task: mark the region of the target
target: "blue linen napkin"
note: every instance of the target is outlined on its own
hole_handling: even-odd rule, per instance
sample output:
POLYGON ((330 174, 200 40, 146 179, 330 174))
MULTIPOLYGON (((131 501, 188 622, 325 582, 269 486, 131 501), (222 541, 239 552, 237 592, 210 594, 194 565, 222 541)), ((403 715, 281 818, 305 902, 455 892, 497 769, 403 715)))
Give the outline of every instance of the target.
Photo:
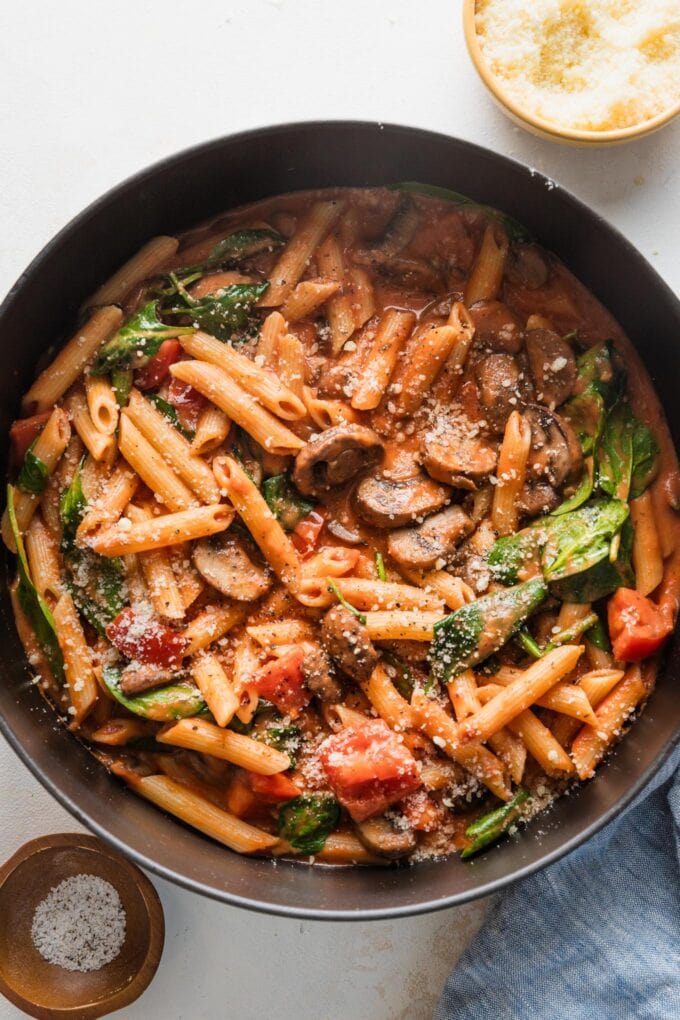
POLYGON ((583 846, 549 868, 517 884, 502 896, 447 981, 433 1020, 674 1020, 680 1016, 680 747, 626 810, 583 846))

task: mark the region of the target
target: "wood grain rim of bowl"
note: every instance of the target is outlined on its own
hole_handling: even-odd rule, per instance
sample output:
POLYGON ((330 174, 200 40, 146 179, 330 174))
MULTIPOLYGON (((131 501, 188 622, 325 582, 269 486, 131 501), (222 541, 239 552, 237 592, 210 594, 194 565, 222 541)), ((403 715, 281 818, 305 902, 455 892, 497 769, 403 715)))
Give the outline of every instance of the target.
POLYGON ((30 1016, 43 1020, 94 1020, 131 1004, 148 987, 158 968, 164 944, 165 927, 163 910, 156 890, 139 868, 109 848, 96 837, 79 833, 49 834, 27 842, 0 867, 0 915, 4 919, 0 931, 0 993, 30 1016), (100 876, 116 888, 126 914, 125 940, 117 957, 97 970, 87 972, 71 971, 47 962, 34 946, 31 937, 31 922, 35 908, 48 892, 66 878, 82 873, 100 876))
POLYGON ((495 102, 513 122, 542 138, 573 146, 590 147, 603 147, 621 144, 647 136, 668 124, 680 114, 680 100, 663 112, 638 124, 624 128, 598 131, 579 130, 560 126, 553 122, 530 113, 513 100, 490 69, 484 57, 475 26, 476 0, 463 0, 463 23, 466 45, 474 66, 495 102))

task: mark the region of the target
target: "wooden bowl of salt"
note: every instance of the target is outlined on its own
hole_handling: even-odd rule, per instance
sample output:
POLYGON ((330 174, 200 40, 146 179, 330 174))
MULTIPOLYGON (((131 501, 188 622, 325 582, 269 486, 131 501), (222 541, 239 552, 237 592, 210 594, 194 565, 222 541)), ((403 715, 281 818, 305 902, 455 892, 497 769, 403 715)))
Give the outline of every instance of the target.
POLYGON ((77 1020, 102 1017, 133 1002, 145 990, 156 972, 164 944, 164 916, 157 892, 141 871, 93 836, 75 833, 45 836, 28 842, 0 868, 0 992, 30 1016, 47 1020, 66 1017, 77 1020))

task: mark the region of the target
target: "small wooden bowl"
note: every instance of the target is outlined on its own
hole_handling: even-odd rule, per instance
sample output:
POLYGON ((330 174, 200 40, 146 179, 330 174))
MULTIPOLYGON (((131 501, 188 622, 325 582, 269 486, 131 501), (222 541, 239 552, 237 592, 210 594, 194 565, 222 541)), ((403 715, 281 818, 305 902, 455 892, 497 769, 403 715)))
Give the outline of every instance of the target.
POLYGON ((463 0, 463 24, 466 43, 472 61, 479 75, 495 102, 513 122, 540 137, 561 143, 590 148, 611 146, 644 137, 671 122, 680 112, 680 101, 654 117, 625 128, 605 130, 584 130, 568 128, 530 113, 512 99, 486 63, 476 31, 475 18, 476 0, 463 0))
POLYGON ((86 1020, 101 1017, 136 1000, 152 980, 160 961, 164 940, 164 917, 159 898, 153 886, 137 867, 115 853, 93 836, 74 833, 49 835, 28 842, 0 868, 0 992, 26 1013, 41 1020, 86 1020), (70 971, 47 962, 32 943, 31 926, 36 907, 52 888, 65 879, 81 873, 91 874, 110 882, 117 891, 126 914, 126 939, 117 958, 98 970, 87 972, 70 971))

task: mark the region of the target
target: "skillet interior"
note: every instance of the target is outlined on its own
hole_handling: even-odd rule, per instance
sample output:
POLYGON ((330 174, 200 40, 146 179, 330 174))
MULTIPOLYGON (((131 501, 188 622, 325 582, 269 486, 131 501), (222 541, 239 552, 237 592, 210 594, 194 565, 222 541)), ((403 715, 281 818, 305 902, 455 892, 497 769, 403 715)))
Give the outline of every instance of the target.
MULTIPOLYGON (((356 122, 302 124, 257 130, 211 142, 168 159, 118 186, 76 218, 44 249, 13 288, 0 311, 0 327, 6 351, 6 367, 0 378, 0 455, 4 472, 8 429, 43 351, 73 324, 80 301, 152 235, 185 229, 214 213, 260 197, 303 188, 342 185, 370 186, 411 179, 447 186, 510 213, 529 227, 611 310, 640 351, 664 405, 676 446, 680 447, 680 410, 673 385, 680 376, 680 304, 640 254, 602 219, 538 173, 472 144, 416 129, 356 122)), ((0 698, 0 727, 18 754, 48 790, 83 823, 114 846, 158 874, 207 895, 245 907, 305 918, 339 919, 391 917, 439 908, 485 895, 548 864, 593 834, 634 795, 666 756, 680 731, 680 693, 674 679, 680 659, 680 642, 675 634, 655 693, 639 722, 599 772, 595 780, 536 820, 522 836, 484 854, 471 865, 453 860, 391 870, 313 868, 241 857, 181 825, 125 790, 61 725, 30 682, 25 656, 15 631, 5 584, 0 591, 4 661, 0 698)))

